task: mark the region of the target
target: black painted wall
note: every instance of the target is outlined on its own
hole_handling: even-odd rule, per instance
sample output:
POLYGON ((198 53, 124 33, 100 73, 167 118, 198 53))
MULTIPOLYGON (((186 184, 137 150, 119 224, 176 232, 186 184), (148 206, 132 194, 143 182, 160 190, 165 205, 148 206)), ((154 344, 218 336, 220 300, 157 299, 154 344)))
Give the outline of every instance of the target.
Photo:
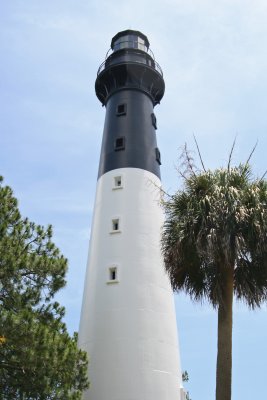
POLYGON ((106 106, 106 113, 98 177, 111 170, 119 168, 140 168, 151 172, 160 178, 160 155, 157 148, 155 124, 152 123, 153 105, 151 97, 141 91, 133 89, 123 89, 113 94, 108 100, 106 106), (125 104, 127 114, 117 115, 118 106, 125 104), (121 140, 116 142, 117 138, 121 140))

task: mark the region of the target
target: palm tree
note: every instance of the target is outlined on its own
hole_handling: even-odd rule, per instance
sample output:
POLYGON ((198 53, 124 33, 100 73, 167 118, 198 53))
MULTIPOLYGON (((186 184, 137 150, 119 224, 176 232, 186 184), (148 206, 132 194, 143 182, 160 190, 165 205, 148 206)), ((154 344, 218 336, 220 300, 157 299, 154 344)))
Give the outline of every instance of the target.
POLYGON ((267 298, 267 185, 266 180, 253 178, 248 162, 232 168, 229 161, 228 168, 222 168, 212 171, 208 170, 198 171, 194 166, 191 159, 185 149, 187 172, 182 174, 184 182, 184 189, 169 197, 163 203, 166 214, 166 220, 163 228, 162 241, 162 247, 166 270, 170 277, 171 284, 174 291, 184 290, 194 300, 200 301, 207 299, 218 312, 218 339, 216 381, 216 400, 231 400, 232 342, 232 308, 234 295, 245 302, 252 309, 259 306, 267 298))

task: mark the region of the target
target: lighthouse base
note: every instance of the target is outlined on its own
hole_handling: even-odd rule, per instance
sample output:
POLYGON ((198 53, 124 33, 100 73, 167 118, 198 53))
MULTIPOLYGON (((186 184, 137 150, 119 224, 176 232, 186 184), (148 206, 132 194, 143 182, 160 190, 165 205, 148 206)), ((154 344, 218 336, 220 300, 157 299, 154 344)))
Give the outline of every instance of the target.
POLYGON ((82 399, 87 400, 185 400, 179 387, 182 387, 176 322, 173 295, 168 277, 164 269, 160 245, 160 235, 164 217, 160 202, 160 179, 150 172, 136 168, 122 168, 110 171, 101 176, 98 182, 91 236, 87 274, 85 284, 79 336, 79 346, 89 353, 89 374, 90 388, 82 399))

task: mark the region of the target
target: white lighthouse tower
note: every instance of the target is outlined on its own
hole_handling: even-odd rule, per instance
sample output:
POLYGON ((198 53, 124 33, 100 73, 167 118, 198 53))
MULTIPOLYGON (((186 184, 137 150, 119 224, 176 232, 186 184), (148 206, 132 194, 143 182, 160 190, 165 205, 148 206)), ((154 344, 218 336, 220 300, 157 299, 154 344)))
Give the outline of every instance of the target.
POLYGON ((90 388, 84 395, 84 400, 185 400, 182 384, 176 323, 173 295, 168 278, 164 270, 160 244, 161 227, 163 222, 163 212, 160 205, 160 153, 156 141, 157 122, 154 112, 154 106, 159 103, 164 93, 164 83, 162 71, 150 50, 148 38, 139 31, 126 30, 113 37, 111 44, 111 53, 99 68, 96 81, 96 95, 106 108, 106 114, 102 145, 86 278, 85 283, 79 335, 79 345, 89 354, 89 372, 90 388))

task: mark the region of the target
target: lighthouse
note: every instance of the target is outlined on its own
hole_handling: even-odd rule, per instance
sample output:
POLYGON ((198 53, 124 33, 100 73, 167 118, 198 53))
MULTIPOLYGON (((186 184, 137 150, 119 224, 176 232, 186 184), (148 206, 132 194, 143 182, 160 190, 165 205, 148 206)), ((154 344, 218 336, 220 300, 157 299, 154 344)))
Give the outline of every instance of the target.
POLYGON ((185 394, 182 385, 176 322, 173 295, 168 277, 164 269, 160 245, 161 229, 164 217, 160 202, 160 174, 161 156, 156 140, 157 120, 153 109, 163 97, 165 86, 162 71, 151 50, 148 39, 143 33, 133 30, 125 30, 115 35, 111 42, 111 48, 98 71, 95 85, 96 95, 106 110, 95 202, 79 332, 79 346, 88 352, 90 389, 84 394, 83 400, 185 400, 185 394))

